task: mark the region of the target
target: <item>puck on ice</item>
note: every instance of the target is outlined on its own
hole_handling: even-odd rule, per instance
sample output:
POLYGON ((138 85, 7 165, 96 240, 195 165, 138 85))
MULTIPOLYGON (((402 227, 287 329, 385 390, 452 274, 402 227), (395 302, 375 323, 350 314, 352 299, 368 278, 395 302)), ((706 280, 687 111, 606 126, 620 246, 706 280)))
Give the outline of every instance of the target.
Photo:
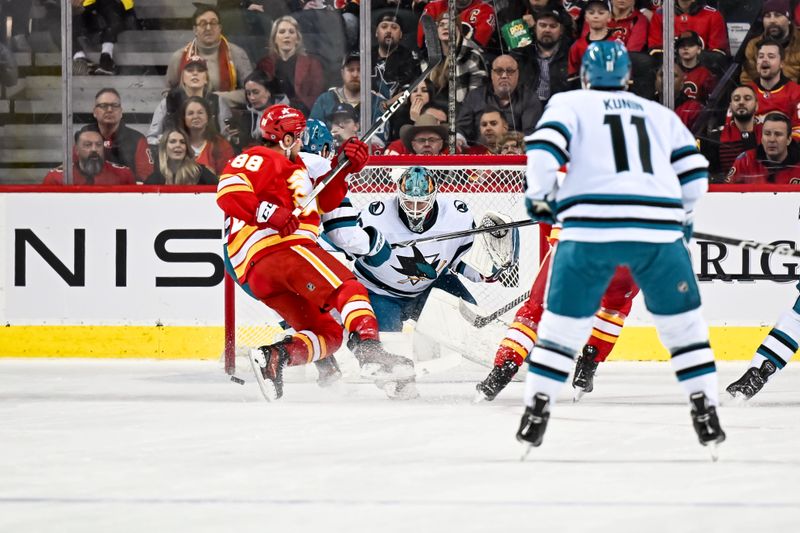
POLYGON ((242 385, 246 384, 244 383, 246 382, 242 379, 235 376, 231 376, 230 380, 235 383, 242 385))

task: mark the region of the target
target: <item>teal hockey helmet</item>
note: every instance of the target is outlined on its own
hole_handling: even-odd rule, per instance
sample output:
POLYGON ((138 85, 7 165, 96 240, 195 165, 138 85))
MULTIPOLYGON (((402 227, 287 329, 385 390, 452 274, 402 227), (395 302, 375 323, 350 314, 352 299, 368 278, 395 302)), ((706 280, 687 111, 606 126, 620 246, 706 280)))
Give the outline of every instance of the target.
POLYGON ((620 41, 601 41, 590 44, 583 56, 580 72, 581 85, 585 89, 626 89, 631 75, 631 60, 625 47, 620 41))
POLYGON ((302 139, 303 144, 302 151, 317 154, 328 159, 332 158, 334 154, 334 141, 331 133, 325 123, 316 119, 308 119, 306 122, 306 130, 302 139))
POLYGON ((432 172, 423 167, 416 166, 406 169, 400 177, 398 184, 398 196, 400 207, 407 217, 410 225, 409 229, 415 232, 421 232, 425 218, 435 204, 435 200, 437 188, 436 180, 432 172))

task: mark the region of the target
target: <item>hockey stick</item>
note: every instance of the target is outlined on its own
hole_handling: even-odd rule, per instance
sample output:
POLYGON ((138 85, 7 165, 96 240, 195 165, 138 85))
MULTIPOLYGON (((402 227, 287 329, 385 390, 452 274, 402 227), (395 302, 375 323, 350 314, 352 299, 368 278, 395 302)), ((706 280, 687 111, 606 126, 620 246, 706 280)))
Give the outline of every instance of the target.
POLYGON ((407 241, 403 241, 391 244, 391 248, 408 247, 427 242, 435 242, 457 238, 482 233, 489 231, 495 231, 532 225, 538 223, 531 220, 521 220, 508 223, 491 226, 482 226, 466 230, 448 233, 407 241))
POLYGON ((800 250, 794 249, 788 245, 784 244, 780 245, 767 244, 754 241, 744 240, 720 236, 705 233, 693 232, 692 239, 699 240, 712 241, 753 250, 765 253, 773 253, 787 256, 800 257, 800 250))
MULTIPOLYGON (((429 63, 425 71, 404 90, 360 139, 363 143, 369 141, 377 132, 411 96, 411 92, 426 79, 433 69, 443 61, 443 54, 437 32, 436 24, 429 15, 423 15, 420 20, 427 41, 429 63)), ((336 167, 330 172, 318 183, 307 197, 304 203, 293 211, 294 216, 299 216, 316 198, 321 192, 349 162, 343 154, 338 158, 336 167)))
MULTIPOLYGON (((479 329, 484 327, 494 321, 507 312, 511 310, 529 298, 531 291, 530 289, 518 296, 495 311, 487 315, 483 316, 478 315, 474 310, 470 308, 464 300, 459 300, 459 310, 462 316, 474 326, 479 329)), ((534 280, 538 277, 544 264, 552 249, 551 247, 540 263, 534 280)))

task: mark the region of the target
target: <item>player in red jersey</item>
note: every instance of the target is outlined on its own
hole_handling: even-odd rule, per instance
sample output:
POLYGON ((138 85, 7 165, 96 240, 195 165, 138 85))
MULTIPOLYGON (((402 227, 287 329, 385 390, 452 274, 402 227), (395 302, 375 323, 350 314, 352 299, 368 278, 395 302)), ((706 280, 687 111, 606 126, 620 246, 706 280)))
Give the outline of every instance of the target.
POLYGON ((285 105, 275 105, 265 111, 259 124, 265 145, 250 147, 229 162, 220 177, 216 201, 226 215, 226 252, 236 276, 256 298, 275 311, 294 329, 295 333, 276 343, 253 350, 249 355, 263 394, 268 400, 280 398, 283 393, 282 371, 284 366, 302 365, 323 359, 334 353, 342 343, 342 323, 349 335, 348 346, 359 361, 364 375, 376 380, 393 397, 403 389, 407 395, 414 376, 413 363, 408 359, 387 353, 379 342, 378 325, 365 289, 350 271, 317 244, 320 228, 320 213, 330 211, 339 206, 347 191, 346 174, 361 171, 368 159, 368 146, 354 137, 346 141, 342 149, 349 161, 346 171, 340 172, 306 209, 296 216, 292 211, 302 206, 315 185, 299 154, 307 121, 298 110, 285 105), (329 314, 334 309, 341 315, 341 324, 329 314))
MULTIPOLYGON (((89 130, 79 132, 77 136, 73 158, 72 172, 73 178, 73 185, 135 185, 135 177, 128 167, 114 164, 105 160, 104 151, 104 141, 100 133, 89 130)), ((64 173, 63 166, 50 170, 43 180, 43 185, 64 185, 64 173)))
MULTIPOLYGON (((720 12, 713 8, 706 5, 704 0, 675 0, 674 34, 679 35, 687 31, 694 31, 702 39, 704 49, 709 51, 728 55, 730 51, 726 24, 720 12)), ((663 8, 659 8, 651 18, 648 37, 648 47, 652 53, 663 53, 663 8)))
MULTIPOLYGON (((627 268, 619 267, 604 294, 600 308, 595 315, 592 334, 577 360, 573 381, 577 399, 593 390, 593 378, 599 363, 606 360, 616 343, 625 320, 630 312, 633 300, 639 290, 627 268)), ((548 252, 532 285, 529 297, 517 311, 496 353, 493 368, 487 377, 475 387, 482 398, 491 401, 509 383, 533 348, 536 342, 538 325, 544 310, 544 296, 550 265, 550 253, 548 252)), ((550 236, 551 246, 557 246, 558 229, 554 228, 550 236)))
MULTIPOLYGON (((463 32, 464 36, 478 44, 481 48, 485 48, 492 38, 496 24, 496 17, 494 9, 491 5, 480 0, 456 0, 456 7, 459 14, 459 20, 464 24, 468 25, 471 30, 470 32, 463 32)), ((435 0, 426 5, 422 14, 427 14, 434 20, 438 20, 438 16, 448 10, 448 0, 435 0)), ((417 45, 420 49, 424 47, 424 34, 421 23, 418 27, 417 45)))

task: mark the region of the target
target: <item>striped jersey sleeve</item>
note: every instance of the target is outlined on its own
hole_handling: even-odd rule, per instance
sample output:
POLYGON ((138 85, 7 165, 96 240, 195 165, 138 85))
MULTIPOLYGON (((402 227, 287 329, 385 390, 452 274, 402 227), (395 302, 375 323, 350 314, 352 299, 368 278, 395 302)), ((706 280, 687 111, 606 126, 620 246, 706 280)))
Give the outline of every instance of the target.
POLYGON ((708 161, 700 152, 694 137, 678 118, 677 115, 673 114, 673 142, 670 157, 670 162, 680 182, 684 209, 688 212, 692 211, 696 202, 708 189, 708 161))
POLYGON ((362 256, 370 251, 370 239, 359 223, 359 212, 353 205, 349 198, 345 197, 341 204, 335 209, 322 215, 324 237, 327 241, 338 249, 355 256, 362 256))
POLYGON ((562 94, 555 94, 548 104, 534 132, 525 138, 527 159, 527 187, 526 196, 532 199, 543 199, 552 192, 556 184, 558 169, 570 161, 570 145, 572 134, 577 124, 577 118, 573 109, 564 98, 562 94))

